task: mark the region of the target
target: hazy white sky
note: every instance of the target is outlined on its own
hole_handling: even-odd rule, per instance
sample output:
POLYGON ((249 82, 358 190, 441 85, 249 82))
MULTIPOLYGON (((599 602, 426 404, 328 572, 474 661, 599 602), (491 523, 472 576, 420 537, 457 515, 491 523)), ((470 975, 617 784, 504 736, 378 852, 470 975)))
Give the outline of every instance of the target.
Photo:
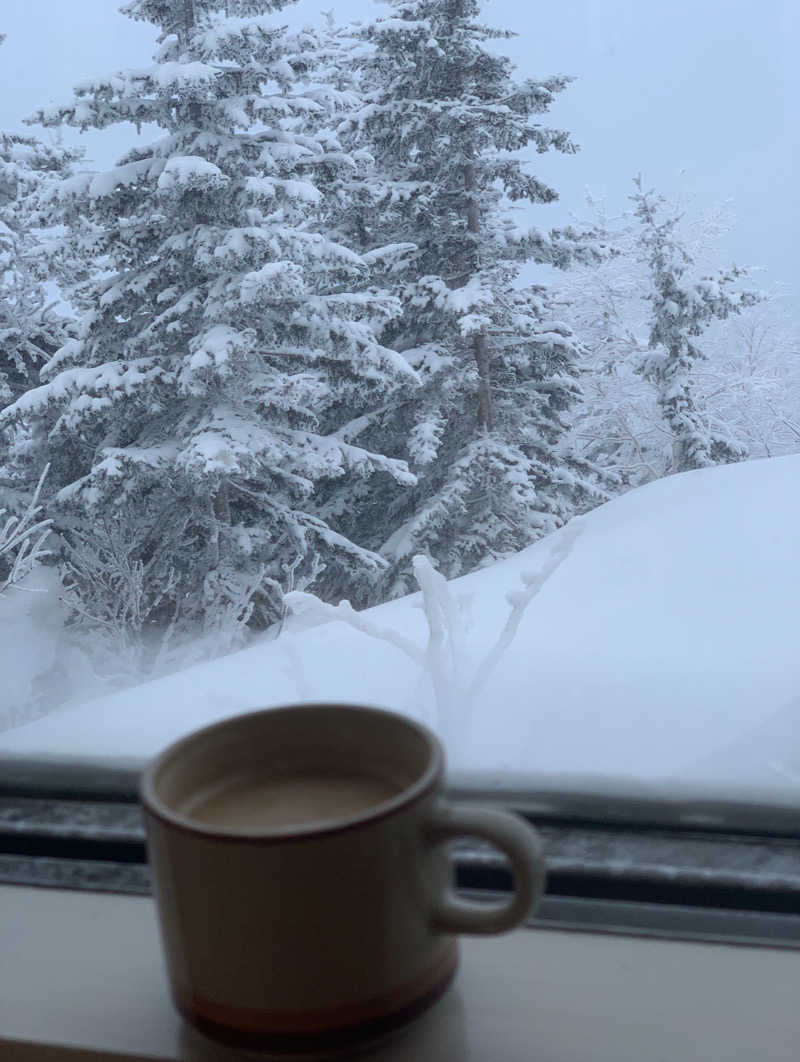
MULTIPOLYGON (((737 221, 724 249, 741 264, 768 267, 762 281, 800 282, 800 216, 796 173, 800 155, 800 5, 794 0, 489 0, 484 9, 484 21, 516 31, 520 36, 501 45, 516 60, 520 77, 566 72, 578 79, 563 95, 547 120, 570 131, 582 149, 576 157, 537 156, 535 170, 558 189, 561 203, 537 209, 535 222, 545 227, 566 221, 571 213, 582 213, 585 189, 606 197, 612 210, 624 207, 634 173, 642 171, 647 182, 670 194, 680 191, 698 210, 732 198, 737 221)), ((9 36, 0 50, 0 127, 21 129, 21 119, 39 106, 69 99, 71 84, 88 75, 148 62, 155 37, 152 28, 119 15, 119 0, 2 0, 0 30, 9 36)), ((338 21, 371 17, 387 10, 372 0, 301 0, 279 16, 289 24, 317 20, 320 10, 333 8, 338 21)), ((109 166, 137 134, 131 127, 84 136, 69 131, 64 138, 84 143, 96 166, 109 166)))

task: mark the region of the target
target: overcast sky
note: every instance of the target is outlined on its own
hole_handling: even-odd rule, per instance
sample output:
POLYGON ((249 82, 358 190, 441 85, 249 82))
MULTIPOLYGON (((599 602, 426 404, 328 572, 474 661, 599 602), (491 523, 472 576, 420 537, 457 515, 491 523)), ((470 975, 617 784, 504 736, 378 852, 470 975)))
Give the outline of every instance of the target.
MULTIPOLYGON (((566 72, 577 78, 550 113, 549 122, 569 130, 582 149, 576 157, 536 157, 536 171, 560 191, 560 204, 537 209, 534 221, 545 228, 584 213, 585 190, 606 199, 612 211, 625 207, 633 175, 641 170, 647 183, 669 194, 680 193, 693 212, 732 199, 736 226, 726 239, 725 252, 742 264, 767 267, 761 283, 789 282, 795 309, 800 278, 800 215, 797 170, 800 159, 800 4, 795 0, 492 0, 484 6, 484 21, 518 32, 518 38, 500 44, 517 62, 520 77, 566 72)), ((69 100, 71 84, 88 75, 148 63, 155 38, 154 29, 118 14, 119 0, 2 0, 0 30, 9 36, 0 50, 0 128, 22 128, 21 119, 39 106, 69 100)), ((288 24, 315 21, 321 10, 333 8, 338 21, 374 17, 387 9, 371 0, 304 0, 281 13, 288 24)), ((85 144, 95 166, 109 166, 137 134, 130 127, 82 137, 70 130, 64 139, 85 144)))

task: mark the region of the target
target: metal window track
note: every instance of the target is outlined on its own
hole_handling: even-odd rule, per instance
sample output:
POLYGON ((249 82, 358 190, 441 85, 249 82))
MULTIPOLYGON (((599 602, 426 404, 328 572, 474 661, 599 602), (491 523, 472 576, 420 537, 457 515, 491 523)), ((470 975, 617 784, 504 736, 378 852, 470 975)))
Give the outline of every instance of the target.
MULTIPOLYGON (((800 837, 716 831, 600 821, 543 818, 524 812, 542 834, 549 871, 547 893, 533 921, 539 927, 625 932, 663 937, 800 947, 800 837)), ((143 825, 138 804, 117 794, 113 800, 19 795, 7 792, 0 796, 0 883, 149 895, 151 888, 143 825)), ((505 858, 485 843, 464 841, 454 844, 457 889, 487 901, 509 891, 513 878, 505 858)))

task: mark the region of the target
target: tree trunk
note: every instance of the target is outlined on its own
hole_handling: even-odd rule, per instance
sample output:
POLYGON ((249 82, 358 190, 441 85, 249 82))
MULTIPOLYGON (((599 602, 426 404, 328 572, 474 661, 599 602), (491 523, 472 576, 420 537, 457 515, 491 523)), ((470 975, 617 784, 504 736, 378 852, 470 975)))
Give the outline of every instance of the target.
MULTIPOLYGON (((196 24, 196 18, 194 0, 175 0, 176 26, 176 31, 182 46, 187 46, 190 31, 196 24)), ((199 126, 201 113, 200 101, 192 100, 189 104, 188 112, 190 121, 195 127, 199 126)))
POLYGON ((195 21, 194 0, 183 0, 183 26, 185 37, 186 38, 190 29, 194 27, 195 21))
MULTIPOLYGON (((478 395, 478 426, 487 432, 493 430, 493 417, 489 351, 485 334, 480 333, 473 336, 473 351, 479 378, 478 395)), ((467 231, 476 236, 479 232, 479 209, 476 194, 476 176, 474 163, 470 161, 464 166, 464 187, 466 195, 466 209, 467 231)), ((471 264, 471 272, 476 272, 479 266, 479 257, 475 246, 471 264)), ((473 151, 472 145, 467 146, 471 155, 473 151)))
POLYGON ((229 528, 231 524, 231 518, 228 488, 227 482, 222 481, 217 490, 214 501, 214 509, 215 515, 219 523, 229 528))
POLYGON ((493 431, 493 420, 492 399, 490 385, 490 373, 489 356, 485 334, 476 334, 473 339, 473 350, 479 376, 478 405, 478 420, 479 426, 487 431, 493 431))

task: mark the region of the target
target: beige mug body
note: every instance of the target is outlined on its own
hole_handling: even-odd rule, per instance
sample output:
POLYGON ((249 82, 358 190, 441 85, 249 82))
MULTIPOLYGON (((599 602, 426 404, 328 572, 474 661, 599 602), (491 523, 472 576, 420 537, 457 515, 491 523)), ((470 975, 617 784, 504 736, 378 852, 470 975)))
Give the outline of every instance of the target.
POLYGON ((382 1036, 424 1010, 446 989, 456 971, 458 932, 496 933, 513 927, 527 915, 543 889, 544 867, 536 835, 526 823, 506 813, 449 805, 442 798, 444 763, 440 744, 426 728, 394 713, 358 705, 297 705, 246 714, 191 734, 166 750, 145 772, 142 789, 150 861, 173 1000, 183 1016, 199 1030, 228 1042, 282 1051, 324 1050, 350 1046, 382 1036), (393 784, 390 799, 341 818, 265 830, 209 826, 182 810, 196 792, 237 776, 309 770, 368 772, 393 784), (444 841, 467 835, 489 840, 507 854, 514 870, 515 890, 509 901, 494 905, 470 904, 453 895, 451 862, 444 841))

